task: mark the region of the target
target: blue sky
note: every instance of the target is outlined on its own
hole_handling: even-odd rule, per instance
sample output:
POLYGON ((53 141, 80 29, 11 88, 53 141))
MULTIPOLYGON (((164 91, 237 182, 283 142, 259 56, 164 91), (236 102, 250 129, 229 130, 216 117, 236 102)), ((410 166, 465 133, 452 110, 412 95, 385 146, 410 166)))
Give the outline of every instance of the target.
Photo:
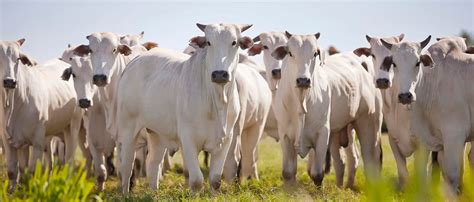
POLYGON ((244 34, 253 37, 263 31, 289 31, 296 34, 307 34, 321 32, 320 44, 323 48, 332 45, 343 51, 350 51, 355 48, 368 45, 365 39, 365 34, 376 36, 387 36, 405 33, 407 40, 420 41, 430 34, 435 37, 451 35, 457 35, 463 28, 474 34, 474 4, 472 0, 438 1, 415 0, 407 1, 277 1, 247 1, 237 2, 233 1, 169 2, 135 1, 131 2, 123 1, 20 1, 0 0, 0 40, 15 40, 23 37, 27 39, 21 50, 41 62, 59 56, 69 43, 75 45, 88 42, 84 37, 93 32, 108 31, 124 34, 145 31, 145 41, 154 41, 159 43, 161 47, 182 51, 191 37, 203 34, 196 28, 195 23, 251 23, 255 25, 244 34))

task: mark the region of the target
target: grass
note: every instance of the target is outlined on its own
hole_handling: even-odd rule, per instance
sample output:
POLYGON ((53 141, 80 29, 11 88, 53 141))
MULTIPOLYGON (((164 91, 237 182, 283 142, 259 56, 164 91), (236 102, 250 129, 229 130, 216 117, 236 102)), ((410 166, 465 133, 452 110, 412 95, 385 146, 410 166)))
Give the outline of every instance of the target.
MULTIPOLYGON (((160 182, 159 190, 149 190, 146 178, 140 178, 137 185, 130 195, 124 196, 120 193, 120 180, 116 177, 110 177, 106 183, 106 190, 102 193, 94 192, 94 194, 100 195, 107 201, 151 201, 162 200, 166 201, 187 200, 202 201, 206 200, 223 201, 253 201, 257 200, 264 201, 311 201, 315 200, 320 201, 396 201, 400 200, 407 201, 443 201, 448 199, 443 190, 442 181, 438 183, 433 183, 429 186, 418 183, 416 174, 411 175, 405 192, 397 192, 395 188, 397 177, 396 165, 386 137, 383 137, 384 160, 381 180, 373 183, 367 183, 363 174, 363 166, 360 158, 356 179, 356 186, 360 188, 360 192, 347 189, 340 189, 335 186, 335 176, 333 171, 325 177, 322 188, 316 188, 306 172, 306 160, 298 159, 297 184, 293 187, 284 187, 281 177, 281 150, 279 144, 270 138, 266 137, 261 142, 259 146, 259 160, 258 165, 260 180, 249 180, 240 184, 223 184, 220 191, 211 193, 208 181, 200 192, 194 193, 188 189, 184 182, 184 176, 178 172, 181 167, 181 158, 178 153, 172 160, 173 168, 160 182), (420 194, 424 189, 426 194, 420 194)), ((474 201, 474 172, 466 172, 465 179, 464 193, 458 198, 462 201, 474 201)), ((6 167, 3 156, 0 160, 0 179, 6 179, 6 167)), ((413 159, 411 157, 408 161, 409 172, 413 174, 413 159)), ((207 174, 207 169, 203 168, 203 172, 207 174)))

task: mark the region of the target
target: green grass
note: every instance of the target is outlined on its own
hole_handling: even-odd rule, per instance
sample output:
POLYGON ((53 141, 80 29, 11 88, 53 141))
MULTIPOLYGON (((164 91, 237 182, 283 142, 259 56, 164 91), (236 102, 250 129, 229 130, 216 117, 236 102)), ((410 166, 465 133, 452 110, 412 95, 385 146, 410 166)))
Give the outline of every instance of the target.
MULTIPOLYGON (((450 198, 444 194, 442 182, 425 185, 416 180, 416 174, 411 175, 407 187, 404 192, 397 192, 395 188, 397 177, 396 165, 386 137, 383 138, 384 161, 381 180, 373 183, 367 183, 363 174, 363 167, 361 158, 357 171, 356 184, 360 191, 355 191, 347 189, 340 189, 335 186, 335 176, 333 171, 325 177, 322 188, 316 188, 306 172, 306 160, 298 159, 297 184, 293 187, 284 187, 281 177, 281 150, 279 144, 270 138, 266 137, 261 142, 259 146, 259 160, 258 165, 260 181, 252 180, 246 181, 241 184, 223 184, 219 192, 211 192, 208 181, 200 192, 194 193, 188 189, 184 182, 184 176, 178 172, 181 167, 181 158, 178 153, 172 160, 173 168, 160 182, 159 190, 149 190, 146 178, 140 178, 137 185, 130 195, 124 196, 120 193, 120 180, 115 177, 109 178, 106 184, 106 189, 103 193, 93 192, 101 195, 106 201, 150 201, 163 200, 167 201, 184 200, 194 200, 198 201, 211 200, 253 201, 258 200, 265 201, 269 200, 276 201, 310 201, 314 200, 321 201, 418 201, 443 201, 450 198)), ((460 196, 459 201, 474 201, 474 172, 465 172, 464 180, 466 184, 464 188, 465 192, 460 196)), ((3 157, 0 157, 0 179, 6 179, 6 166, 3 157)), ((413 174, 413 159, 409 158, 409 171, 413 174)), ((208 173, 204 167, 203 172, 208 173)), ((465 170, 469 170, 468 165, 465 170)))

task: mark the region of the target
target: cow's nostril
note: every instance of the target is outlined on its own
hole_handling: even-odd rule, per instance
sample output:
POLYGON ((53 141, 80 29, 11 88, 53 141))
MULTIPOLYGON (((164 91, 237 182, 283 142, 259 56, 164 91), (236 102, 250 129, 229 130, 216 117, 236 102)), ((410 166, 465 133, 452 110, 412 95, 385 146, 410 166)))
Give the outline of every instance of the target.
POLYGON ((229 77, 229 76, 228 72, 223 72, 223 78, 228 79, 229 77))
POLYGON ((274 69, 271 71, 273 78, 278 79, 282 78, 281 77, 281 69, 274 69))
POLYGON ((296 79, 297 87, 302 88, 309 88, 311 85, 311 80, 308 78, 298 78, 296 79))

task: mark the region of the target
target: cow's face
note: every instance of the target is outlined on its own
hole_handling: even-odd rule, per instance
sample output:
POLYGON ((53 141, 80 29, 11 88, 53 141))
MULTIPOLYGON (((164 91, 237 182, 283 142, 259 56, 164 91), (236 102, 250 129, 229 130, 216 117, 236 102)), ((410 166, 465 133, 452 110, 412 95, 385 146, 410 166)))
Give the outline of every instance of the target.
POLYGON ((215 24, 207 25, 197 24, 199 29, 200 29, 205 33, 205 37, 194 37, 189 44, 195 48, 205 48, 206 54, 206 62, 212 82, 216 84, 223 85, 233 80, 233 74, 238 62, 238 48, 246 49, 252 46, 253 42, 251 38, 241 36, 241 33, 251 27, 251 25, 220 24, 215 24))
POLYGON ((89 45, 82 45, 77 47, 74 51, 76 55, 80 56, 90 54, 91 61, 93 69, 93 73, 92 80, 95 85, 102 87, 110 83, 111 75, 118 61, 118 55, 121 54, 126 56, 132 53, 132 51, 129 46, 125 45, 121 45, 119 38, 116 34, 110 33, 94 33, 86 37, 89 41, 89 45))
POLYGON ((143 37, 144 36, 144 32, 143 31, 139 34, 135 35, 131 35, 127 34, 128 35, 122 36, 120 38, 120 44, 127 45, 131 47, 132 46, 138 45, 140 41, 143 37))
POLYGON ((263 51, 263 58, 266 69, 267 80, 271 89, 277 89, 278 85, 278 81, 280 80, 281 76, 281 71, 282 61, 278 60, 271 56, 271 53, 277 48, 286 45, 288 41, 287 38, 283 32, 265 32, 267 33, 262 33, 253 39, 254 42, 261 42, 256 44, 248 50, 248 55, 253 56, 259 54, 263 51))
POLYGON ((3 78, 3 84, 4 88, 8 89, 12 89, 16 88, 16 76, 20 64, 31 66, 36 65, 36 62, 35 62, 20 51, 20 47, 25 41, 25 39, 21 39, 16 41, 0 41, 0 78, 3 78))
POLYGON ((398 44, 392 44, 387 42, 382 39, 381 41, 386 48, 391 51, 391 56, 386 57, 384 60, 384 64, 382 64, 386 66, 390 64, 394 66, 394 72, 398 79, 399 80, 398 93, 399 102, 403 104, 410 104, 416 100, 416 96, 415 89, 422 75, 422 66, 432 66, 433 62, 430 56, 426 55, 421 55, 421 51, 429 42, 431 36, 420 43, 407 42, 403 42, 398 44))
POLYGON ((290 66, 287 68, 296 68, 294 69, 289 69, 289 71, 296 71, 296 73, 291 75, 296 75, 296 78, 291 78, 296 80, 296 86, 301 89, 306 89, 311 87, 311 79, 316 65, 318 65, 321 61, 321 51, 317 41, 320 35, 319 33, 312 35, 292 35, 286 31, 288 42, 286 46, 282 46, 275 49, 272 54, 273 57, 280 60, 286 57, 287 61, 290 66))
POLYGON ((93 96, 97 88, 93 83, 91 79, 93 74, 92 63, 91 65, 90 55, 78 56, 72 54, 73 49, 69 49, 64 52, 61 60, 71 65, 71 66, 64 71, 62 75, 62 80, 68 80, 73 76, 74 87, 77 95, 78 103, 79 107, 84 108, 88 108, 93 106, 93 96))
MULTIPOLYGON (((355 54, 359 56, 364 55, 371 56, 374 64, 375 70, 375 81, 376 87, 382 89, 386 89, 391 87, 394 74, 393 70, 394 70, 392 65, 388 66, 384 65, 384 59, 390 55, 390 51, 385 48, 382 43, 380 38, 372 37, 366 35, 366 38, 370 45, 370 48, 359 48, 354 51, 355 54)), ((400 34, 399 36, 393 37, 387 37, 382 39, 386 41, 392 43, 397 43, 404 39, 404 34, 400 34)))

